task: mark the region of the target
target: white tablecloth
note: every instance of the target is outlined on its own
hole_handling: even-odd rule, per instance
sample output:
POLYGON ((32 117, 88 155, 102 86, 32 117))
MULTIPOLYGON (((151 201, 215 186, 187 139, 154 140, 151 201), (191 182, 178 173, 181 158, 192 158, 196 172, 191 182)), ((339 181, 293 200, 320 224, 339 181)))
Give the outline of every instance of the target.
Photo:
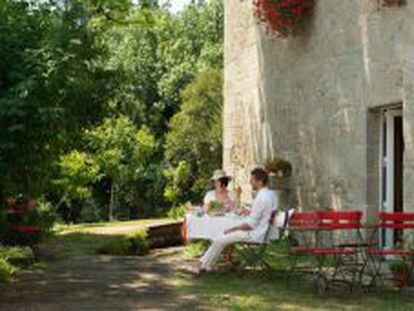
MULTIPOLYGON (((186 236, 188 240, 204 239, 209 240, 214 240, 222 237, 225 230, 242 224, 247 222, 246 217, 244 217, 232 214, 226 214, 222 216, 213 216, 205 214, 201 216, 192 213, 188 213, 186 217, 186 236)), ((278 239, 280 228, 284 228, 286 212, 279 212, 276 217, 269 236, 270 240, 278 239)))

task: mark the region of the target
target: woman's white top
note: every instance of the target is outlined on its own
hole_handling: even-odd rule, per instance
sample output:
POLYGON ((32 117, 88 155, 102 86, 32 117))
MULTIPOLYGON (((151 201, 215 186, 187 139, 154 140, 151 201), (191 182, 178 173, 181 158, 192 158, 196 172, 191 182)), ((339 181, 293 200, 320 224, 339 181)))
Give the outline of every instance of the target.
MULTIPOLYGON (((216 190, 209 190, 204 197, 203 202, 205 205, 209 204, 214 201, 217 201, 216 194, 216 190)), ((230 191, 228 191, 228 195, 229 199, 233 202, 235 202, 237 198, 235 193, 230 191)))

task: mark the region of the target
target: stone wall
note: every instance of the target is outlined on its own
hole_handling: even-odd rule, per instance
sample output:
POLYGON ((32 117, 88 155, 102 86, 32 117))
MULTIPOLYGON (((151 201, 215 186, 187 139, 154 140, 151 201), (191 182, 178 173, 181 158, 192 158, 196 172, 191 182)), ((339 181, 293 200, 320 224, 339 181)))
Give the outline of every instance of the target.
POLYGON ((298 204, 306 209, 323 208, 377 210, 379 193, 378 170, 379 108, 398 103, 403 104, 405 146, 404 163, 404 210, 414 209, 414 193, 410 188, 414 181, 414 0, 408 0, 406 5, 394 8, 380 8, 375 0, 317 0, 314 14, 304 35, 280 40, 267 34, 254 18, 251 0, 225 0, 225 54, 224 167, 244 187, 243 199, 248 200, 250 196, 248 184, 249 171, 256 165, 262 165, 267 157, 277 155, 291 162, 294 168, 293 177, 293 188, 298 204))

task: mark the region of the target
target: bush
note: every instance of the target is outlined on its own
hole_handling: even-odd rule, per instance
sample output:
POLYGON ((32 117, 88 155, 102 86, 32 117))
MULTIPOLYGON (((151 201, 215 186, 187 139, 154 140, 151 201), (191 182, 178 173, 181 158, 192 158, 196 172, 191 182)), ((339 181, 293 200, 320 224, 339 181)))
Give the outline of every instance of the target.
POLYGON ((34 253, 32 249, 28 247, 11 247, 7 248, 3 247, 1 248, 0 249, 0 258, 7 260, 9 263, 15 266, 22 267, 26 267, 35 262, 35 257, 34 253))
POLYGON ((171 208, 168 213, 168 217, 174 219, 179 220, 185 218, 185 215, 187 211, 187 208, 185 204, 179 206, 171 208))
POLYGON ((15 266, 11 265, 6 259, 2 258, 0 258, 0 280, 8 280, 12 278, 16 273, 18 270, 15 266))
POLYGON ((46 235, 50 234, 53 230, 55 224, 58 219, 55 207, 49 202, 41 198, 38 202, 37 207, 34 213, 30 222, 34 225, 38 226, 42 234, 46 235))
POLYGON ((149 249, 148 234, 147 230, 143 229, 134 233, 133 235, 128 238, 128 249, 131 254, 144 255, 149 253, 149 249))
POLYGON ((26 247, 0 247, 0 280, 6 280, 6 281, 10 279, 19 272, 21 268, 25 268, 31 264, 35 261, 35 257, 33 252, 30 248, 26 247))
POLYGON ((127 236, 120 236, 110 237, 97 247, 95 253, 99 254, 114 255, 144 255, 149 253, 149 249, 148 235, 147 231, 143 229, 127 236))

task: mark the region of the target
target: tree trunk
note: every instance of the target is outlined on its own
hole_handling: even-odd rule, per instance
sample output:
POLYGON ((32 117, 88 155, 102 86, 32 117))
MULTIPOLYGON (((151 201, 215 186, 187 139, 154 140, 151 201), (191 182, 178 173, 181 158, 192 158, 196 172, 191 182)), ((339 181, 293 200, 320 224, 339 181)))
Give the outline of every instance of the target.
POLYGON ((114 216, 114 212, 115 194, 115 182, 113 181, 112 180, 111 185, 110 199, 109 210, 109 220, 111 221, 115 220, 114 216))

